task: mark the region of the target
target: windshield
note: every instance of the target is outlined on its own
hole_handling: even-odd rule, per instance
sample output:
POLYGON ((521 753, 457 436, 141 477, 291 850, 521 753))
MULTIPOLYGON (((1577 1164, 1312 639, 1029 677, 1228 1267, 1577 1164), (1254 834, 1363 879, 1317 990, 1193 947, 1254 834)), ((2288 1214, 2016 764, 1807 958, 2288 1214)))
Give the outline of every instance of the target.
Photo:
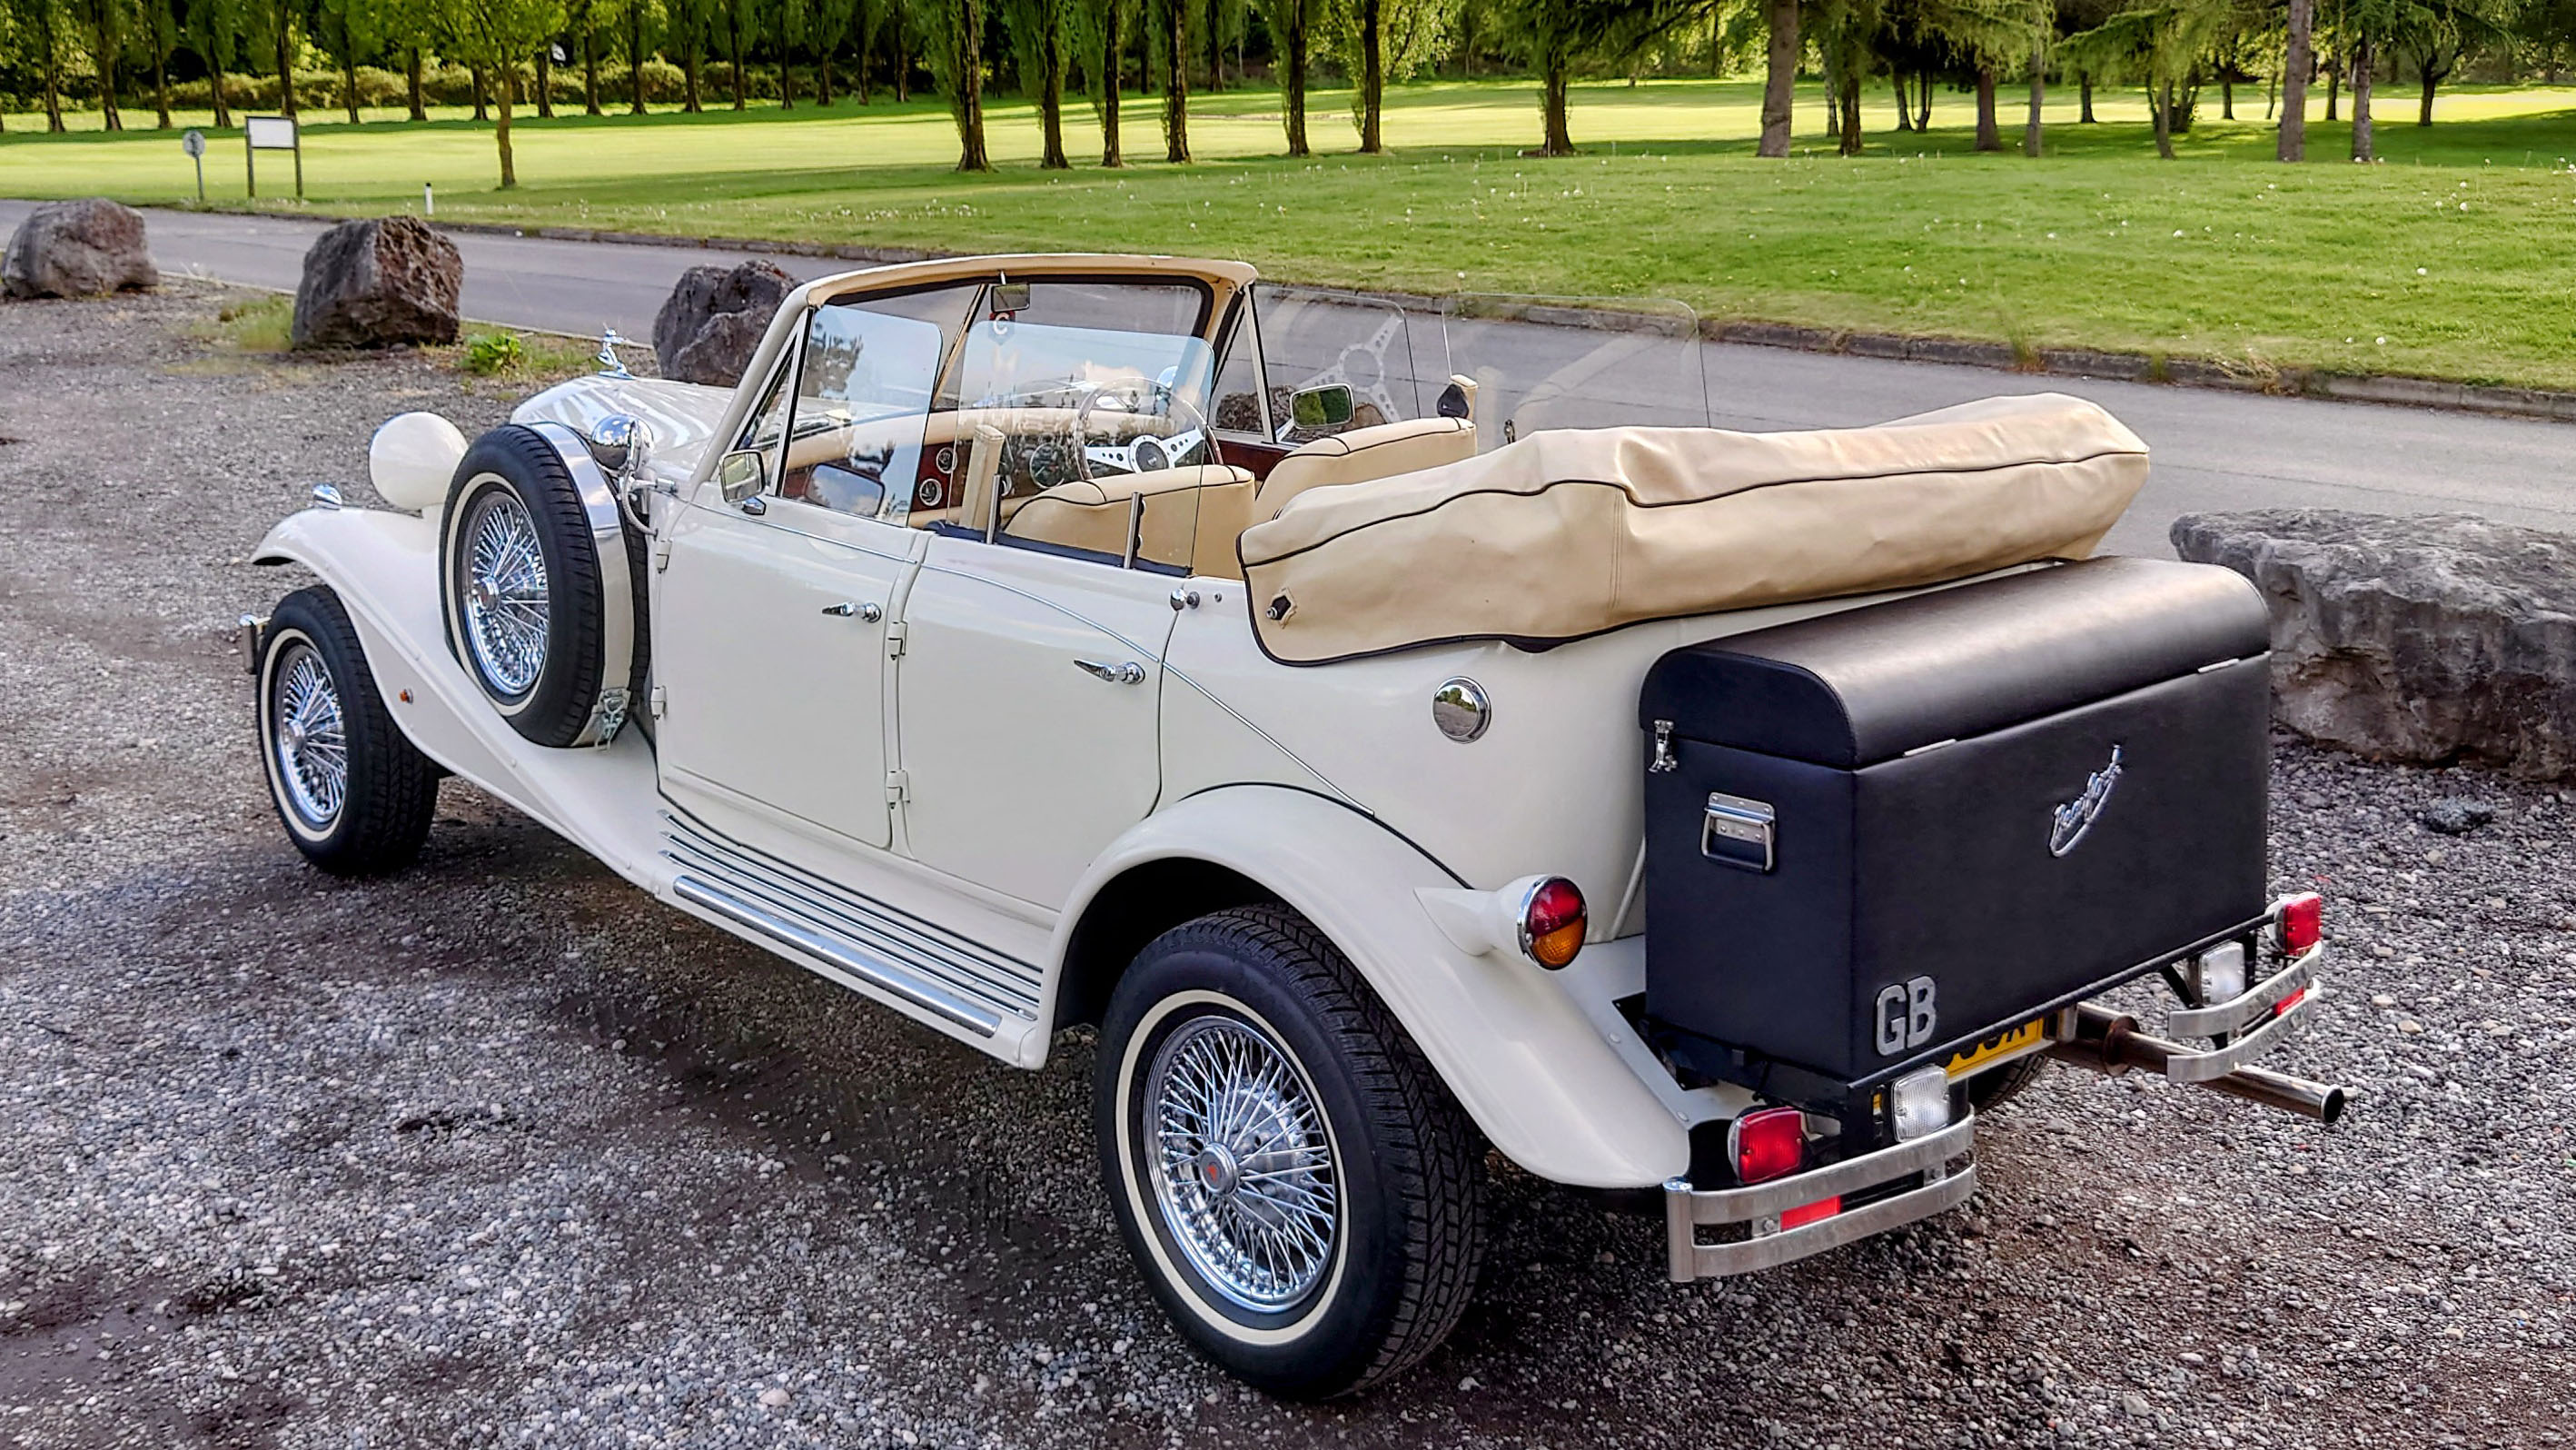
POLYGON ((1479 446, 1488 451, 1541 429, 1629 426, 1711 426, 1698 315, 1684 303, 1668 300, 1469 294, 1451 299, 1442 326, 1452 367, 1475 382, 1479 446))
POLYGON ((1212 378, 1212 354, 1206 343, 1192 336, 989 320, 969 329, 958 375, 958 395, 963 407, 1077 407, 1105 389, 1123 396, 1174 394, 1193 406, 1204 402, 1212 378))

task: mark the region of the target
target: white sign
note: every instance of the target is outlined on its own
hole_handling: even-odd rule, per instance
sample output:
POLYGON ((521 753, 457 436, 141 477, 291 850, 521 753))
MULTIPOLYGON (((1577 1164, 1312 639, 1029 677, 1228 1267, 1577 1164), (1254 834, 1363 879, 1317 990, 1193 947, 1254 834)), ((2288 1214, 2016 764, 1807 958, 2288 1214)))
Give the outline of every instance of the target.
POLYGON ((205 154, 206 142, 202 132, 190 128, 182 135, 183 152, 191 158, 200 158, 205 154))
POLYGON ((245 121, 245 131, 248 145, 251 149, 282 149, 293 150, 297 148, 296 121, 291 117, 247 117, 245 121))

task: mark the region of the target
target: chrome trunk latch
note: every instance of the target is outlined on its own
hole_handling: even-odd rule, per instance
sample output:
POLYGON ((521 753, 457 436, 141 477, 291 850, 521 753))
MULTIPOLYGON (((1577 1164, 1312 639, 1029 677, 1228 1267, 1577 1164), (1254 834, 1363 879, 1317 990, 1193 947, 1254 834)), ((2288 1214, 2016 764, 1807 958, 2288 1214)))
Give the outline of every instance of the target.
POLYGON ((1670 749, 1672 721, 1659 719, 1653 722, 1654 736, 1654 755, 1649 767, 1650 773, 1664 773, 1678 770, 1678 762, 1672 755, 1670 749))

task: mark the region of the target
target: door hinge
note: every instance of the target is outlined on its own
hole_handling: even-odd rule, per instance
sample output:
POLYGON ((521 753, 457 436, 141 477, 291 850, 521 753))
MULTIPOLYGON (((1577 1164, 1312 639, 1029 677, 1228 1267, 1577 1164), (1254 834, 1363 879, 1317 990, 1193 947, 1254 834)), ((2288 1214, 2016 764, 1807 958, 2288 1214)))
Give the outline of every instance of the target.
POLYGON ((656 536, 652 544, 652 559, 655 572, 664 572, 668 568, 672 551, 672 544, 669 538, 656 536))
POLYGON ((649 690, 649 712, 651 717, 658 720, 666 716, 668 699, 666 686, 654 685, 649 690))
POLYGON ((908 631, 906 623, 900 619, 888 623, 885 627, 886 650, 888 658, 899 658, 904 654, 908 631))
POLYGON ((889 771, 886 780, 886 800, 890 806, 900 804, 909 799, 909 780, 907 772, 900 770, 889 771))

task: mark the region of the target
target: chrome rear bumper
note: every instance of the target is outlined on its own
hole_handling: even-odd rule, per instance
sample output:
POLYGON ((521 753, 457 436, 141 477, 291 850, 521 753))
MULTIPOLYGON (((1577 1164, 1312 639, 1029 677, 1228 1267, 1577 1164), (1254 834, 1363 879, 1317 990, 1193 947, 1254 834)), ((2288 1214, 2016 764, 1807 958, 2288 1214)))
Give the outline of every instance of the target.
POLYGON ((1671 1279, 1677 1283, 1730 1276, 1774 1267, 1948 1210, 1971 1196, 1977 1183, 1974 1161, 1952 1166, 1954 1160, 1970 1156, 1975 1119, 1972 1113, 1939 1133, 1781 1179, 1741 1188, 1696 1191, 1685 1178, 1665 1183, 1671 1279), (1807 1205, 1884 1186, 1911 1175, 1921 1175, 1920 1185, 1854 1208, 1788 1228, 1781 1227, 1782 1215, 1807 1205), (1745 1225, 1749 1235, 1733 1242, 1699 1243, 1701 1226, 1745 1225))

